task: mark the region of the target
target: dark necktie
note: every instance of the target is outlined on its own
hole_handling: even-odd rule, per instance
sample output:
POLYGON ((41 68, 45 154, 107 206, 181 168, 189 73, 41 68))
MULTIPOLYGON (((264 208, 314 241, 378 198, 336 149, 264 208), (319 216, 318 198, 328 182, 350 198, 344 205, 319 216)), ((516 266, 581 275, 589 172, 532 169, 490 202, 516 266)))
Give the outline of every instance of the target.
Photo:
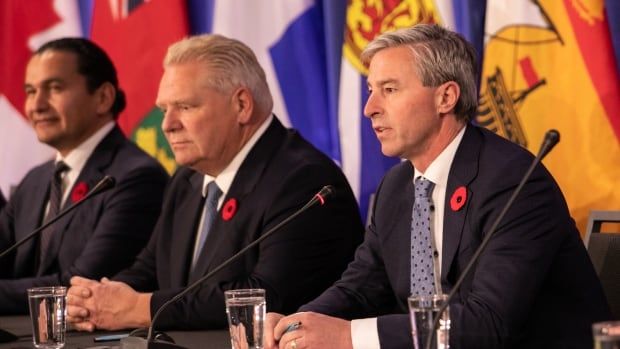
POLYGON ((415 199, 413 208, 411 230, 411 295, 430 295, 434 293, 434 275, 433 254, 431 241, 430 220, 432 200, 431 195, 434 185, 432 182, 422 177, 418 177, 415 181, 415 199))
MULTIPOLYGON (((56 162, 56 164, 52 180, 51 180, 49 192, 49 209, 45 217, 43 222, 46 223, 51 219, 57 215, 60 209, 63 194, 62 187, 62 181, 63 173, 71 168, 62 161, 56 162)), ((40 239, 40 254, 39 259, 40 263, 43 261, 46 254, 55 228, 53 224, 42 231, 40 239)))
POLYGON ((197 248, 195 248, 195 252, 192 261, 192 270, 200 256, 210 229, 217 215, 217 204, 222 192, 215 182, 214 180, 207 185, 207 195, 204 206, 204 216, 203 225, 196 240, 197 248))

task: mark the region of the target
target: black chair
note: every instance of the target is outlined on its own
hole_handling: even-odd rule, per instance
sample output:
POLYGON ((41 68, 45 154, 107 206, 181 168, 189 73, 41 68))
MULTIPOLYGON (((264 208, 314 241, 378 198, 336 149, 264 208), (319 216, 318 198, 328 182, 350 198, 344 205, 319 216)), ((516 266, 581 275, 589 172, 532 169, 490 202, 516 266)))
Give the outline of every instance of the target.
POLYGON ((591 211, 589 217, 585 238, 585 244, 595 269, 599 277, 611 309, 615 319, 620 319, 620 231, 601 233, 601 227, 603 223, 620 223, 620 211, 591 211))

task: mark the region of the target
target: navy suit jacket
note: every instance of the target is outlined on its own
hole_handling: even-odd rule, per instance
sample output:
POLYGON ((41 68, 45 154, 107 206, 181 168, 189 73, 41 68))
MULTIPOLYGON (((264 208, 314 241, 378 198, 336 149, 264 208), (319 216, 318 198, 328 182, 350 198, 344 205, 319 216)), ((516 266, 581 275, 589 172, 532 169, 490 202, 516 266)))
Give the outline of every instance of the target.
POLYGON ((328 158, 303 139, 296 131, 286 129, 275 118, 243 161, 223 202, 233 199, 237 200, 237 209, 231 220, 224 220, 220 210, 210 230, 202 252, 191 275, 189 270, 197 229, 204 200, 201 195, 204 176, 187 168, 180 168, 174 176, 166 192, 162 213, 150 242, 131 268, 120 273, 114 279, 126 283, 140 291, 154 291, 151 303, 151 314, 191 282, 206 274, 307 203, 324 185, 331 184, 337 193, 323 206, 309 209, 244 255, 238 261, 223 269, 200 287, 166 309, 155 325, 156 328, 224 328, 227 324, 224 300, 224 290, 244 288, 265 288, 268 311, 290 312, 317 296, 339 278, 363 237, 363 228, 355 198, 341 170, 328 158))
MULTIPOLYGON (((0 261, 0 314, 27 313, 28 309, 26 291, 29 287, 56 285, 68 285, 70 277, 77 275, 93 279, 110 276, 130 265, 148 240, 159 213, 164 190, 168 176, 157 162, 124 137, 119 128, 115 127, 96 147, 80 173, 71 192, 81 182, 91 188, 106 175, 112 175, 116 180, 116 187, 91 199, 54 224, 55 228, 46 256, 40 265, 35 265, 39 248, 39 237, 34 238, 18 248, 16 252, 0 261)), ((50 183, 55 168, 52 160, 31 170, 21 182, 0 215, 0 251, 4 250, 31 232, 41 224, 47 202, 50 183)), ((66 209, 72 202, 70 194, 62 207, 66 209)))
MULTIPOLYGON (((592 348, 591 322, 608 319, 610 315, 604 294, 559 188, 544 166, 539 165, 502 221, 474 268, 450 305, 451 327, 450 335, 451 347, 459 348, 592 348)), ((378 189, 371 224, 353 262, 337 283, 318 298, 300 309, 351 319, 377 316, 380 341, 382 349, 411 347, 412 343, 407 301, 410 291, 410 229, 414 192, 413 179, 414 171, 410 162, 403 162, 387 173, 378 189)), ((448 293, 533 160, 533 156, 522 148, 484 129, 468 125, 451 167, 446 190, 441 273, 441 282, 444 293, 448 293), (451 209, 450 200, 457 187, 467 187, 466 203, 458 210, 451 209)))

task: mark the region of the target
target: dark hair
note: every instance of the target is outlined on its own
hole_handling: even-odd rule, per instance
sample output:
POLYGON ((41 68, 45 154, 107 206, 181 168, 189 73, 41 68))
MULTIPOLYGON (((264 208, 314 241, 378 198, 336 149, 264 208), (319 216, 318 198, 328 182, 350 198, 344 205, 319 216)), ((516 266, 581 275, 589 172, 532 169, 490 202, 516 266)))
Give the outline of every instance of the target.
POLYGON ((92 93, 104 83, 107 82, 111 83, 115 89, 115 99, 110 111, 116 119, 126 106, 125 94, 119 87, 116 69, 111 60, 104 50, 90 40, 82 38, 62 38, 44 43, 34 54, 41 54, 46 51, 59 51, 73 53, 77 56, 77 69, 79 74, 83 75, 86 79, 87 89, 92 93))

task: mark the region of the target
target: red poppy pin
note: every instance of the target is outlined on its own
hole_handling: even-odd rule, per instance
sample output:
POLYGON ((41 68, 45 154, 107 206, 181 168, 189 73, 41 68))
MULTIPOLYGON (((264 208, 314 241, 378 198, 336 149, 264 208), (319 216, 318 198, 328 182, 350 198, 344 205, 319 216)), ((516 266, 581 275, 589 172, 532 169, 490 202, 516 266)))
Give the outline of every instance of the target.
POLYGON ((225 203, 222 209, 222 217, 224 221, 228 221, 232 219, 234 216, 237 210, 237 201, 235 198, 231 198, 225 203))
POLYGON ((87 193, 89 189, 87 183, 82 181, 76 184, 71 194, 71 201, 74 203, 82 199, 87 193))
POLYGON ((465 186, 459 186, 454 192, 451 197, 450 202, 450 206, 453 211, 457 211, 461 209, 464 205, 466 203, 467 195, 467 191, 465 186))

